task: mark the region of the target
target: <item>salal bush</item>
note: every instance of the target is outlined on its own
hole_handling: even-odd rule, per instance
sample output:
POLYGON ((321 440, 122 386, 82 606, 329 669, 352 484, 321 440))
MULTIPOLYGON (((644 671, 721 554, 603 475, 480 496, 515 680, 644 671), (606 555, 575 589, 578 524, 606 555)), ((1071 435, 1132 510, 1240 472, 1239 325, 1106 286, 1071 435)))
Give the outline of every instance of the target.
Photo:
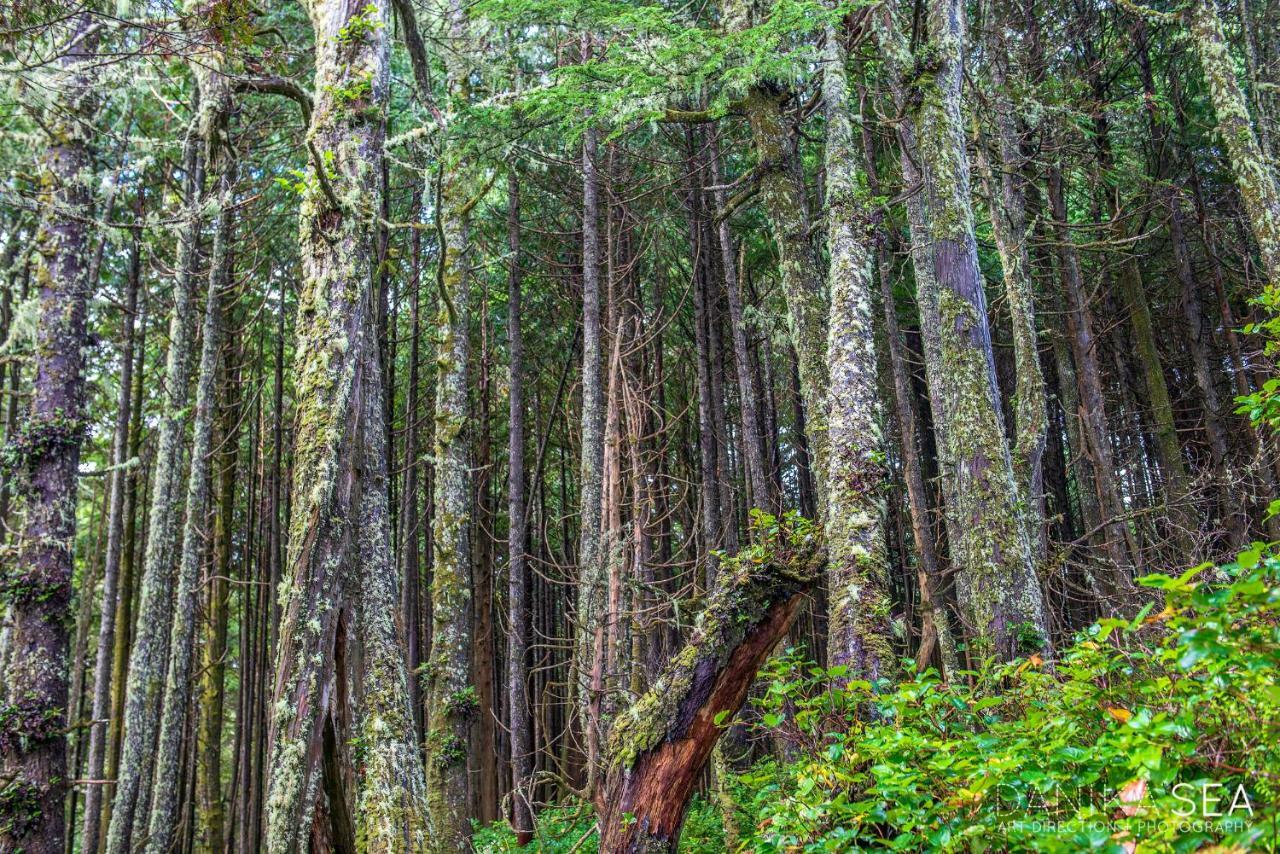
POLYGON ((800 758, 757 765, 739 780, 757 824, 747 846, 754 851, 940 850, 967 851, 1190 851, 1217 844, 1225 850, 1276 850, 1280 833, 1280 551, 1257 543, 1224 568, 1198 567, 1177 578, 1157 574, 1140 579, 1149 601, 1132 620, 1106 619, 1092 626, 1052 663, 1035 656, 1006 665, 989 664, 944 684, 931 669, 893 687, 852 680, 842 668, 813 668, 789 654, 775 660, 768 690, 758 700, 757 726, 793 745, 779 755, 800 758))

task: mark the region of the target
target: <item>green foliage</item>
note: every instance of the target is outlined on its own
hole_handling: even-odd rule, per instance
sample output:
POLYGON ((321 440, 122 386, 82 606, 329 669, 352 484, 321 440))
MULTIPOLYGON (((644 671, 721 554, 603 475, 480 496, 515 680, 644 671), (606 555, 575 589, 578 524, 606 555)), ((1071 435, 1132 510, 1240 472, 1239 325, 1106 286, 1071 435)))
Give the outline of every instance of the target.
MULTIPOLYGON (((477 828, 473 842, 476 851, 482 854, 496 854, 500 852, 521 852, 525 854, 566 854, 571 850, 585 854, 595 854, 598 850, 598 839, 593 830, 595 819, 594 813, 587 807, 558 806, 539 813, 537 833, 532 844, 523 848, 517 847, 514 834, 505 820, 477 828)), ((725 850, 722 823, 714 803, 702 798, 695 798, 688 811, 681 839, 680 851, 686 854, 719 854, 725 850)), ((746 796, 740 787, 737 794, 746 796)))
MULTIPOLYGON (((1211 844, 1266 850, 1276 844, 1280 809, 1280 681, 1280 548, 1257 543, 1220 571, 1201 565, 1178 577, 1148 576, 1141 583, 1160 595, 1131 620, 1105 619, 1087 629, 1056 664, 1034 657, 963 674, 947 685, 930 669, 890 690, 847 677, 847 668, 816 668, 791 649, 770 661, 767 689, 753 700, 758 734, 788 744, 795 762, 763 761, 728 783, 746 837, 740 851, 942 850, 1123 851, 1124 842, 1137 842, 1141 851, 1190 851, 1211 844)), ((588 811, 557 808, 541 814, 536 852, 565 852, 587 834, 594 818, 588 811)), ((724 851, 720 813, 707 801, 694 799, 682 836, 681 851, 724 851)), ((503 822, 478 831, 477 851, 514 851, 514 837, 503 822)), ((576 850, 595 851, 594 836, 576 850)))
POLYGON ((587 28, 609 44, 608 50, 576 64, 558 65, 545 71, 549 81, 509 103, 532 119, 560 124, 573 133, 602 120, 619 133, 633 125, 660 119, 667 109, 704 105, 711 116, 723 116, 751 85, 762 81, 799 86, 811 79, 818 56, 813 37, 859 4, 828 4, 811 0, 777 0, 762 18, 729 32, 724 21, 691 20, 689 8, 661 4, 587 0, 565 3, 552 0, 480 0, 474 11, 494 25, 587 28))
POLYGON ((968 680, 944 685, 933 671, 917 675, 890 694, 876 695, 866 682, 840 683, 843 674, 799 667, 793 656, 780 659, 762 706, 768 723, 805 747, 802 758, 790 766, 760 765, 742 779, 755 790, 760 822, 752 850, 841 850, 888 847, 897 850, 1120 850, 1124 840, 1137 841, 1147 851, 1183 851, 1214 841, 1242 847, 1275 842, 1275 822, 1280 819, 1280 743, 1280 691, 1275 666, 1280 657, 1280 552, 1258 544, 1222 570, 1227 581, 1210 583, 1203 565, 1178 578, 1149 576, 1142 583, 1165 594, 1166 608, 1147 607, 1135 620, 1106 619, 1091 627, 1053 668, 1036 657, 967 674, 968 680))

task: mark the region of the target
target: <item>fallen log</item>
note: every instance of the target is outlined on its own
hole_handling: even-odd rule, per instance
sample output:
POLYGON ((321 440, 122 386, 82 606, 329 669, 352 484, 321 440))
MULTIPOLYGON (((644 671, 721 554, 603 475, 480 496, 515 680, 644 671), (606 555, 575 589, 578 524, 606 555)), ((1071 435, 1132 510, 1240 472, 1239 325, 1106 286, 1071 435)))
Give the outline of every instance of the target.
POLYGON ((756 525, 758 543, 723 563, 708 601, 688 643, 666 666, 650 691, 615 720, 608 742, 609 767, 596 799, 601 853, 675 852, 690 796, 722 730, 742 706, 763 662, 792 624, 804 594, 819 576, 824 558, 818 533, 805 519, 791 517, 784 523, 763 516, 756 525))

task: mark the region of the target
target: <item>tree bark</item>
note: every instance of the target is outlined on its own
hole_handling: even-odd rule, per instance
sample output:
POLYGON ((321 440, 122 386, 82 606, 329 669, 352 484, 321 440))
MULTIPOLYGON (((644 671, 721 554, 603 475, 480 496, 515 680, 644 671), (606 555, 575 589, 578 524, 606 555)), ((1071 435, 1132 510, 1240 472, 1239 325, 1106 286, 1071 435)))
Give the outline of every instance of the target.
POLYGON ((577 612, 575 671, 579 723, 587 756, 588 789, 595 782, 600 764, 600 710, 603 699, 604 614, 606 605, 606 582, 601 548, 604 447, 604 396, 601 369, 601 325, 599 199, 596 130, 588 129, 584 135, 582 155, 583 175, 582 255, 583 327, 582 395, 577 612))
POLYGON ((120 763, 105 851, 111 854, 129 854, 146 833, 147 806, 156 748, 173 609, 174 561, 181 518, 182 467, 180 463, 187 413, 195 316, 194 297, 206 157, 211 138, 207 136, 218 123, 216 100, 204 100, 189 129, 182 158, 186 182, 185 217, 179 238, 173 308, 170 316, 164 404, 155 433, 155 456, 147 539, 142 566, 137 622, 138 629, 129 660, 120 763))
POLYGON ((196 391, 190 470, 187 487, 185 520, 175 596, 175 612, 171 627, 163 704, 151 714, 160 713, 160 723, 146 840, 147 854, 166 854, 173 846, 178 827, 184 740, 191 706, 191 677, 199 594, 199 575, 205 556, 206 531, 202 530, 212 486, 214 413, 221 347, 220 297, 231 277, 228 241, 231 236, 232 168, 221 171, 213 250, 211 255, 202 334, 202 345, 196 391))
MULTIPOLYGON (((89 780, 103 779, 108 718, 111 713, 112 655, 115 644, 116 620, 121 598, 120 572, 125 525, 126 486, 135 461, 129 457, 130 423, 136 415, 132 409, 134 348, 138 326, 138 293, 141 286, 141 250, 139 238, 135 235, 130 247, 123 325, 121 363, 111 460, 113 468, 110 476, 107 543, 104 564, 102 600, 95 659, 86 773, 89 780)), ((86 788, 81 843, 82 854, 96 854, 102 816, 103 786, 91 785, 86 788)), ((131 591, 125 589, 122 595, 130 595, 131 591)))
POLYGON ((1280 282, 1280 188, 1277 184, 1274 166, 1268 164, 1251 124, 1247 102, 1235 73, 1235 64, 1230 54, 1214 0, 1202 0, 1188 5, 1193 43, 1201 64, 1218 124, 1244 203, 1247 215, 1260 251, 1270 286, 1276 288, 1280 282))
POLYGON ((596 800, 602 853, 675 852, 689 799, 724 725, 740 709, 762 663, 791 626, 805 593, 818 577, 823 559, 816 536, 803 523, 794 529, 783 524, 781 533, 760 538, 737 559, 725 562, 707 605, 686 646, 674 657, 650 691, 616 719, 609 740, 610 763, 603 787, 596 800))
MULTIPOLYGON (((928 212, 924 229, 932 245, 932 276, 920 281, 922 307, 937 306, 937 331, 922 329, 926 336, 926 368, 940 431, 944 476, 948 482, 946 509, 954 565, 960 568, 955 585, 962 615, 979 648, 1007 659, 1049 642, 1043 599, 1034 570, 1002 417, 969 196, 969 167, 960 105, 965 33, 963 3, 948 0, 929 6, 930 60, 937 65, 930 82, 924 85, 915 119, 916 140, 928 212), (928 336, 937 334, 937 341, 930 347, 928 336)), ((887 10, 878 17, 882 48, 900 68, 906 67, 905 47, 887 10)), ((922 325, 931 322, 922 312, 922 325)))
POLYGON ((64 854, 64 799, 67 790, 65 724, 68 696, 67 671, 68 639, 65 618, 72 596, 73 554, 80 445, 84 434, 86 322, 91 283, 85 261, 89 250, 92 173, 88 123, 96 106, 91 68, 97 49, 97 30, 86 11, 73 17, 56 35, 67 40, 57 64, 57 108, 48 117, 53 131, 39 163, 39 181, 46 190, 37 247, 36 283, 39 303, 32 391, 27 422, 6 440, 17 461, 17 489, 24 511, 17 539, 17 558, 0 573, 0 590, 7 600, 10 624, 9 655, 4 664, 5 695, 0 709, 0 800, 6 805, 0 819, 0 849, 45 854, 64 854))
POLYGON ((848 677, 873 682, 892 676, 897 669, 892 644, 887 556, 883 528, 885 513, 883 490, 886 479, 881 414, 878 396, 873 293, 870 263, 870 218, 859 195, 858 156, 850 114, 845 50, 834 27, 827 28, 823 56, 822 93, 826 122, 825 164, 830 303, 827 356, 830 373, 826 418, 829 440, 826 474, 827 506, 826 518, 828 614, 827 660, 831 665, 848 667, 848 677))
POLYGON ((400 591, 391 565, 382 371, 378 362, 371 212, 376 210, 389 72, 388 7, 384 1, 358 7, 334 0, 316 0, 309 9, 316 34, 315 107, 308 139, 329 158, 312 163, 303 197, 299 240, 305 276, 299 302, 295 364, 297 407, 288 561, 269 738, 266 847, 273 852, 297 852, 307 847, 321 798, 339 838, 357 839, 362 850, 383 852, 423 850, 427 835, 426 796, 395 615, 400 591), (353 782, 333 766, 363 769, 353 782))
POLYGON ((507 676, 512 784, 511 826, 521 846, 526 845, 533 839, 532 793, 529 789, 534 757, 527 688, 528 683, 529 609, 526 535, 528 522, 525 500, 524 450, 525 440, 525 407, 523 391, 523 346, 521 306, 520 201, 517 173, 513 167, 508 173, 508 231, 509 438, 508 563, 507 676))

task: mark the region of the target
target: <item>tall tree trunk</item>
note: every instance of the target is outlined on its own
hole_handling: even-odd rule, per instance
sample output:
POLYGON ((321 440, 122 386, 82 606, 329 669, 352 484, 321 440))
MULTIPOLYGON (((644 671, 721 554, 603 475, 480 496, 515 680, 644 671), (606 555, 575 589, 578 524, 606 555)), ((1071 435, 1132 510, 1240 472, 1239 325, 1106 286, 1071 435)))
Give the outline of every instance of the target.
POLYGON ((298 393, 288 559, 269 738, 266 847, 273 852, 297 852, 307 847, 321 798, 337 838, 358 839, 363 850, 384 852, 422 849, 427 831, 425 784, 414 732, 401 642, 394 617, 400 593, 391 564, 382 371, 378 359, 370 209, 376 209, 389 79, 388 6, 378 1, 359 7, 335 0, 316 0, 309 9, 316 34, 315 107, 308 136, 312 150, 330 153, 326 160, 315 154, 301 207, 300 240, 304 278, 298 313, 295 374, 298 393), (357 752, 362 771, 353 782, 336 767, 354 768, 351 751, 357 752))
MULTIPOLYGON (((239 400, 241 381, 240 365, 236 353, 240 346, 234 341, 225 341, 223 359, 224 390, 219 415, 220 424, 218 436, 220 455, 212 548, 212 569, 206 583, 207 620, 206 639, 201 651, 201 686, 198 723, 199 769, 197 781, 198 813, 197 838, 202 849, 217 852, 225 850, 225 820, 222 785, 222 742, 229 604, 228 599, 235 525, 235 504, 240 438, 239 428, 241 415, 239 400)), ((235 322, 233 295, 227 287, 230 277, 228 268, 221 296, 224 321, 228 326, 235 322)), ((251 543, 255 528, 249 525, 251 543)))
MULTIPOLYGON (((944 477, 949 481, 946 506, 953 563, 958 569, 956 584, 960 610, 979 647, 1006 659, 1049 642, 1046 614, 1020 509, 1020 499, 1004 428, 969 198, 969 167, 960 107, 965 31, 963 4, 957 0, 946 0, 928 7, 929 54, 938 67, 923 89, 915 129, 928 212, 925 228, 932 244, 932 275, 917 284, 925 290, 936 287, 936 294, 922 293, 922 304, 936 305, 938 329, 921 331, 937 337, 936 346, 926 346, 926 366, 943 452, 944 477)), ((882 47, 899 68, 907 67, 903 43, 887 13, 878 16, 882 47)))
MULTIPOLYGON (((1122 520, 1123 508, 1118 489, 1105 403, 1092 313, 1087 303, 1082 271, 1069 226, 1064 183, 1060 165, 1054 163, 1048 171, 1048 197, 1059 249, 1061 279, 1066 297, 1066 332, 1074 362, 1080 401, 1081 428, 1092 464, 1098 504, 1101 516, 1103 547, 1111 565, 1106 572, 1095 573, 1109 596, 1122 594, 1129 585, 1127 570, 1129 566, 1128 533, 1122 520)), ((1088 484, 1078 484, 1082 490, 1088 488, 1088 484)))
POLYGON ((508 233, 509 439, 508 564, 507 677, 512 784, 511 824, 521 846, 526 845, 533 839, 532 793, 529 789, 534 758, 527 689, 530 621, 526 553, 527 512, 525 502, 524 449, 525 441, 525 406, 523 392, 523 347, 521 306, 520 201, 517 173, 513 167, 508 173, 508 233))
MULTIPOLYGON (((117 780, 121 752, 129 657, 135 626, 135 581, 139 540, 138 524, 139 485, 145 486, 147 479, 146 466, 141 458, 143 419, 142 415, 146 349, 146 314, 145 303, 137 322, 137 349, 131 407, 132 419, 129 436, 127 458, 138 463, 128 471, 125 489, 123 547, 119 576, 119 591, 114 621, 116 626, 114 643, 111 651, 110 704, 106 734, 104 780, 117 780)), ((109 790, 102 794, 102 816, 95 845, 99 850, 105 848, 114 799, 109 790)), ((82 840, 82 845, 89 846, 88 840, 82 840)))
POLYGON ((998 185, 981 142, 977 148, 990 203, 992 226, 999 254, 1012 327, 1015 370, 1013 468, 1027 508, 1025 513, 1034 560, 1043 560, 1047 550, 1042 463, 1048 431, 1045 383, 1040 363, 1034 294, 1028 246, 1025 181, 1021 173, 1025 162, 1013 105, 1009 97, 1007 77, 991 27, 997 22, 991 22, 985 32, 990 62, 996 145, 999 157, 999 178, 998 185))
MULTIPOLYGON (((438 204, 440 245, 437 376, 434 440, 435 474, 432 534, 433 544, 431 630, 427 694, 428 721, 427 746, 430 758, 427 768, 428 844, 431 851, 465 850, 471 836, 467 757, 471 725, 478 711, 472 673, 473 611, 469 533, 471 526, 470 456, 467 444, 470 275, 468 204, 462 164, 450 159, 443 163, 438 204)), ((448 85, 454 99, 466 100, 469 69, 465 60, 468 21, 460 0, 451 0, 448 9, 448 30, 455 47, 448 68, 448 85)))
POLYGON ((828 662, 849 668, 849 676, 876 682, 897 670, 891 643, 890 596, 883 524, 885 510, 882 492, 886 478, 878 387, 867 212, 860 200, 856 165, 859 161, 850 114, 845 51, 833 27, 825 32, 822 92, 826 122, 825 158, 830 305, 827 357, 830 373, 826 420, 829 440, 826 474, 827 508, 828 662))
POLYGON ((217 102, 213 98, 202 100, 200 112, 194 117, 184 146, 183 169, 186 182, 185 217, 179 238, 173 310, 170 316, 164 404, 155 431, 155 456, 147 539, 142 566, 137 622, 138 630, 129 659, 120 764, 106 846, 108 854, 129 854, 146 832, 148 798, 160 720, 157 713, 162 704, 175 579, 173 567, 182 507, 182 441, 185 430, 196 309, 194 303, 205 164, 211 138, 207 136, 219 123, 217 102))
MULTIPOLYGON (((115 646, 116 618, 123 597, 131 595, 132 591, 120 586, 120 572, 125 530, 126 488, 134 461, 129 457, 130 419, 139 416, 132 411, 134 348, 138 323, 138 295, 141 284, 141 248, 136 233, 130 247, 122 336, 123 342, 115 424, 113 433, 108 512, 108 530, 104 567, 102 600, 95 660, 86 773, 89 780, 103 780, 108 719, 111 713, 112 655, 115 646)), ((97 854, 102 814, 103 785, 90 784, 86 789, 81 844, 83 854, 97 854)))
MULTIPOLYGON (((692 169, 686 191, 686 215, 690 243, 694 313, 694 349, 697 399, 697 441, 698 447, 701 550, 699 555, 702 570, 696 580, 707 589, 715 575, 715 552, 721 549, 721 512, 716 455, 716 433, 713 420, 713 392, 711 374, 714 367, 711 361, 708 265, 705 253, 710 249, 703 245, 697 176, 698 170, 692 169)), ((692 128, 686 130, 686 143, 691 165, 696 154, 696 141, 692 128)))
POLYGON ((737 373, 745 453, 744 461, 752 506, 774 513, 778 511, 778 500, 768 477, 760 405, 751 367, 741 284, 738 277, 738 265, 728 218, 718 215, 727 205, 718 135, 712 134, 709 141, 710 163, 710 177, 715 187, 712 197, 717 209, 717 236, 729 315, 735 369, 737 373))
MULTIPOLYGON (((790 341, 796 353, 800 393, 804 408, 804 431, 813 470, 824 471, 826 450, 825 401, 830 378, 826 358, 827 336, 826 323, 828 309, 823 295, 822 268, 810 234, 806 200, 795 143, 782 106, 788 94, 771 85, 761 84, 752 88, 743 104, 752 133, 760 176, 760 192, 778 252, 779 273, 787 306, 787 322, 790 341)), ((819 479, 817 487, 819 512, 824 485, 819 479)))
POLYGON ((64 727, 68 696, 66 612, 72 597, 73 554, 80 445, 84 434, 86 321, 90 282, 85 262, 89 249, 92 179, 88 124, 94 110, 92 66, 97 48, 97 29, 87 11, 55 30, 58 40, 67 39, 57 64, 56 107, 47 117, 53 130, 38 167, 44 205, 37 245, 39 318, 35 343, 34 374, 28 420, 15 436, 5 436, 19 461, 17 490, 24 512, 18 535, 16 560, 6 567, 0 581, 8 602, 10 655, 4 665, 6 731, 0 749, 0 798, 7 814, 0 818, 0 849, 46 854, 64 854, 64 800, 67 788, 64 727))
POLYGON ((588 788, 595 783, 600 763, 600 711, 603 698, 604 613, 606 605, 606 583, 601 545, 604 448, 604 404, 601 365, 601 323, 599 201, 596 130, 585 131, 582 152, 583 175, 582 253, 583 329, 582 396, 577 609, 577 632, 575 664, 578 717, 587 756, 588 788))
POLYGON ((1228 48, 1216 6, 1216 0, 1205 0, 1187 5, 1193 43, 1201 64, 1218 124, 1263 261, 1270 287, 1276 288, 1280 282, 1280 193, 1273 164, 1268 164, 1251 124, 1246 99, 1236 76, 1235 65, 1228 48))
MULTIPOLYGON (((227 288, 231 277, 229 243, 231 235, 232 167, 221 171, 202 334, 202 345, 196 391, 190 475, 187 482, 186 514, 175 596, 175 609, 171 630, 160 725, 146 839, 148 854, 163 854, 173 848, 178 828, 184 746, 191 705, 192 672, 199 593, 199 577, 209 535, 202 529, 209 503, 212 481, 214 420, 221 345, 220 293, 227 288)), ((210 151, 211 163, 222 156, 210 151)))

